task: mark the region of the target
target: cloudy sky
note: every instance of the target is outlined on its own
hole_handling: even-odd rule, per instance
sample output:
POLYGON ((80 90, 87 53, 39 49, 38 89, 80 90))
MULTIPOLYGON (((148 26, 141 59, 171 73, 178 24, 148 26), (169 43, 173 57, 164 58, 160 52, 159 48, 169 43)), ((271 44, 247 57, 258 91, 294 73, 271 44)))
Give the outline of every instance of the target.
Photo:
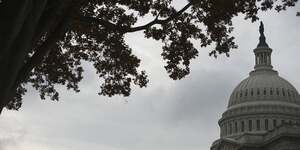
MULTIPOLYGON (((258 43, 258 23, 243 20, 240 16, 234 19, 234 35, 239 46, 237 50, 232 51, 229 58, 222 56, 217 59, 208 56, 209 48, 201 48, 199 57, 193 61, 190 75, 182 80, 178 81, 171 81, 163 67, 164 63, 160 56, 162 46, 159 42, 144 39, 142 33, 135 33, 127 36, 127 42, 133 49, 135 54, 142 58, 142 68, 148 72, 150 80, 149 86, 144 89, 134 88, 131 96, 127 98, 121 97, 110 98, 98 96, 99 81, 95 72, 89 64, 85 64, 86 68, 85 78, 81 84, 81 91, 78 95, 61 87, 61 97, 59 102, 53 102, 49 100, 41 101, 36 91, 30 89, 25 97, 23 106, 20 111, 4 111, 0 118, 0 150, 75 150, 90 149, 115 150, 208 150, 212 142, 219 137, 219 129, 217 122, 226 107, 228 99, 232 90, 243 78, 247 77, 254 64, 254 56, 252 51, 258 43)), ((279 14, 272 12, 259 15, 265 24, 265 34, 269 45, 273 50, 272 60, 274 68, 279 71, 280 75, 290 81, 296 88, 300 89, 300 82, 299 78, 300 70, 299 60, 300 52, 300 18, 295 16, 296 10, 300 10, 299 3, 297 7, 279 14)))

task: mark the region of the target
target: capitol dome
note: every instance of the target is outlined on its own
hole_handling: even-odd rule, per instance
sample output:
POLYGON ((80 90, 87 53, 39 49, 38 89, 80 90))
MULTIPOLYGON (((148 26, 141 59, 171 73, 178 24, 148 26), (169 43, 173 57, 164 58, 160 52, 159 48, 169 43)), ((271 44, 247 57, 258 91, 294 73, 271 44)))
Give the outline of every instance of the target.
POLYGON ((260 38, 259 43, 254 50, 255 58, 255 63, 254 70, 250 72, 248 77, 240 82, 233 91, 230 97, 227 109, 222 115, 222 117, 219 121, 219 125, 221 130, 221 138, 225 138, 236 139, 246 134, 249 134, 263 137, 272 130, 286 123, 294 124, 295 123, 300 124, 300 98, 297 90, 290 82, 279 76, 277 71, 273 70, 273 67, 271 63, 271 56, 272 50, 268 45, 265 40, 263 24, 260 25, 260 38))
POLYGON ((293 85, 283 78, 279 76, 277 71, 271 70, 266 70, 260 71, 256 70, 251 72, 249 77, 245 79, 240 83, 238 85, 231 94, 228 106, 228 108, 244 103, 247 103, 263 101, 272 101, 272 102, 276 101, 285 103, 289 103, 300 104, 300 100, 297 97, 298 93, 296 89, 293 85))

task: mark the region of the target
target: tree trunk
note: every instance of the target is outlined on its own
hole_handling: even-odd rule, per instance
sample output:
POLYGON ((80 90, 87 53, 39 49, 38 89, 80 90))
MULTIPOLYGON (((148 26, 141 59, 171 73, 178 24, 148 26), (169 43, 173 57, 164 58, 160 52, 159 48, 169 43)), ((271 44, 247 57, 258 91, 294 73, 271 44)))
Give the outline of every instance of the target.
POLYGON ((28 52, 31 48, 32 40, 34 36, 35 30, 41 16, 46 6, 47 0, 6 0, 0 4, 0 10, 0 68, 0 112, 7 104, 14 94, 10 94, 15 92, 14 85, 16 79, 20 70, 23 65, 28 52))

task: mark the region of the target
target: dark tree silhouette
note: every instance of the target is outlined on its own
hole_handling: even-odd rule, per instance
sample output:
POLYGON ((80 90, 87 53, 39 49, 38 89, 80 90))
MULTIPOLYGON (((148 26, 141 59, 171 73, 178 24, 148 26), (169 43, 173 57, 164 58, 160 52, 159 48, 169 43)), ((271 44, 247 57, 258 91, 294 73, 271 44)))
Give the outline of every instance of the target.
POLYGON ((129 96, 133 84, 142 87, 146 87, 148 80, 145 71, 139 71, 140 59, 131 52, 130 46, 126 44, 124 37, 127 33, 143 31, 146 38, 151 38, 160 41, 164 44, 161 54, 166 63, 165 68, 170 77, 175 80, 185 77, 190 71, 189 65, 191 60, 197 57, 198 51, 190 40, 197 40, 203 48, 214 43, 215 47, 209 55, 228 54, 230 50, 237 47, 231 34, 233 28, 231 19, 239 14, 245 15, 245 19, 256 21, 258 11, 264 11, 272 9, 279 11, 284 10, 288 7, 295 6, 296 0, 194 0, 182 1, 182 8, 178 10, 174 8, 172 0, 0 0, 0 7, 0 111, 4 107, 17 110, 21 107, 22 97, 26 91, 25 85, 29 84, 39 92, 42 99, 48 96, 53 100, 59 100, 59 92, 54 88, 56 84, 64 85, 69 89, 79 92, 78 83, 83 79, 81 62, 86 61, 93 64, 102 82, 99 94, 107 96, 120 95, 129 96), (138 19, 150 15, 154 19, 141 26, 135 26, 138 19))

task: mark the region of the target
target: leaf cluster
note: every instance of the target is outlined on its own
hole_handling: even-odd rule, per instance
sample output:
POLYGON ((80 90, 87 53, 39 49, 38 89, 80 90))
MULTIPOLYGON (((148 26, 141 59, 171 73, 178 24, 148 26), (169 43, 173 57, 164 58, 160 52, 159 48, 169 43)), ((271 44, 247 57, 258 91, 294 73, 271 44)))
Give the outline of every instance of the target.
MULTIPOLYGON (((22 97, 26 91, 25 85, 28 84, 38 90, 42 99, 49 97, 53 100, 59 100, 59 93, 54 86, 58 84, 64 85, 69 89, 79 92, 78 84, 83 78, 83 71, 82 62, 85 61, 92 63, 97 72, 101 83, 99 93, 100 95, 111 96, 118 95, 129 96, 133 84, 143 88, 148 84, 147 73, 139 68, 141 60, 137 56, 133 54, 131 49, 124 39, 127 33, 143 31, 146 38, 157 40, 163 43, 161 56, 165 63, 165 68, 170 77, 175 80, 181 79, 190 73, 190 62, 198 56, 199 50, 195 48, 195 42, 203 47, 214 45, 214 49, 211 50, 210 55, 217 57, 220 53, 228 55, 231 49, 238 48, 231 33, 233 31, 232 18, 240 14, 244 14, 245 18, 254 21, 259 19, 257 15, 260 10, 264 11, 272 9, 279 11, 285 10, 289 7, 295 6, 297 0, 203 0, 189 0, 183 3, 182 9, 175 9, 173 0, 91 0, 87 1, 81 0, 72 0, 68 5, 68 11, 64 12, 66 17, 64 21, 68 23, 60 36, 56 36, 54 44, 48 47, 48 53, 43 58, 41 63, 34 67, 26 79, 24 79, 17 89, 15 97, 6 108, 13 109, 20 109, 22 97), (146 25, 136 26, 138 20, 145 17, 153 17, 146 25)), ((40 51, 39 46, 49 43, 49 40, 52 35, 59 34, 54 31, 46 30, 37 38, 32 49, 28 55, 27 61, 29 62, 33 55, 40 51)), ((61 13, 54 12, 59 2, 56 0, 48 1, 47 8, 41 20, 47 20, 48 13, 61 13)))

